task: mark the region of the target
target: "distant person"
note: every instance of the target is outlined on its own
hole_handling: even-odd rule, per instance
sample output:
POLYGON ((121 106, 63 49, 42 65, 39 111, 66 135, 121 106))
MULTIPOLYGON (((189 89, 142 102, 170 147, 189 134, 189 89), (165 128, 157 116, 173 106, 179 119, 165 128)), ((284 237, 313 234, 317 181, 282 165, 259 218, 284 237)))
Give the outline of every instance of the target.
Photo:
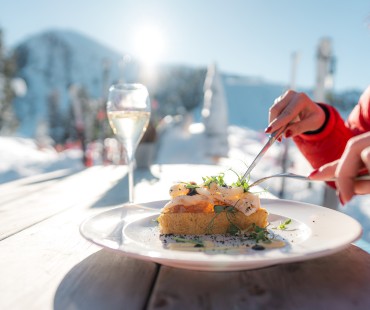
POLYGON ((292 138, 302 153, 315 169, 309 177, 314 180, 323 180, 328 178, 337 177, 335 184, 340 201, 343 205, 351 200, 355 194, 370 194, 370 181, 353 181, 356 176, 370 170, 370 85, 363 93, 349 116, 347 121, 344 121, 337 110, 328 104, 314 102, 304 93, 300 93, 290 90, 275 100, 269 111, 269 125, 264 132, 271 133, 288 124, 284 132, 285 138, 292 138))

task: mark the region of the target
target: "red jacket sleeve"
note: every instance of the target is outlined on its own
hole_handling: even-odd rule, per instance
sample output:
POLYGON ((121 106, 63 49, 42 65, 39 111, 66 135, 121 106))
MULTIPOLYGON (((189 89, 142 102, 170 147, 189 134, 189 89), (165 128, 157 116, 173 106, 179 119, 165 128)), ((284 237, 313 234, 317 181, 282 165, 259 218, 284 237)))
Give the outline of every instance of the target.
POLYGON ((329 117, 326 126, 319 134, 302 134, 292 138, 301 152, 315 169, 327 163, 339 159, 344 150, 347 142, 354 134, 348 127, 336 109, 330 105, 322 104, 328 111, 329 117))
POLYGON ((295 137, 294 141, 302 153, 311 164, 314 169, 318 168, 322 165, 340 158, 345 148, 347 141, 352 137, 359 134, 370 131, 370 85, 361 96, 358 103, 351 113, 346 123, 335 108, 329 105, 320 104, 326 107, 329 113, 329 118, 326 126, 320 133, 311 135, 303 134, 295 137))

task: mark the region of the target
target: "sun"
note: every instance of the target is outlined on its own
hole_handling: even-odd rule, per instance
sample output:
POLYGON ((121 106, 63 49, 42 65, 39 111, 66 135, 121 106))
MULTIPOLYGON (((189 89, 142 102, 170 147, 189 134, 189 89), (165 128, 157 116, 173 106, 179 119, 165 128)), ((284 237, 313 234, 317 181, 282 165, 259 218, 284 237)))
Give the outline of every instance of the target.
POLYGON ((135 44, 134 42, 135 50, 135 55, 140 61, 149 66, 153 66, 162 60, 165 48, 165 43, 164 39, 163 32, 158 26, 154 25, 144 25, 135 30, 135 44))

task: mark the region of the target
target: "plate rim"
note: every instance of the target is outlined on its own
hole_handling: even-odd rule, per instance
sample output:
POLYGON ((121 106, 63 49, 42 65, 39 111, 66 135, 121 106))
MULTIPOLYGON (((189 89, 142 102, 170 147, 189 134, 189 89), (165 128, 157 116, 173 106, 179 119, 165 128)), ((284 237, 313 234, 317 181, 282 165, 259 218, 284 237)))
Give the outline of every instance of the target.
MULTIPOLYGON (((362 227, 358 221, 347 214, 321 206, 309 203, 284 199, 266 198, 261 198, 261 206, 268 208, 275 204, 299 205, 320 210, 330 214, 335 214, 350 221, 357 227, 357 231, 351 231, 352 237, 336 246, 325 250, 310 252, 303 254, 285 256, 281 258, 266 258, 262 260, 250 261, 223 261, 219 260, 213 264, 205 260, 197 260, 181 259, 173 257, 159 257, 151 255, 145 255, 144 251, 130 251, 130 249, 110 246, 89 236, 84 229, 85 225, 100 216, 129 207, 134 207, 137 211, 141 205, 152 211, 147 213, 138 220, 160 213, 160 208, 156 207, 154 209, 153 205, 162 206, 169 200, 160 200, 148 202, 129 204, 125 204, 113 207, 88 217, 82 221, 79 227, 80 234, 87 240, 101 247, 110 249, 133 258, 153 262, 172 267, 195 270, 210 271, 227 271, 246 270, 262 268, 275 265, 308 260, 326 256, 339 252, 350 246, 354 242, 360 238, 363 232, 362 227), (146 207, 151 204, 153 207, 146 207)), ((130 224, 137 220, 126 223, 125 227, 130 224)), ((278 214, 285 217, 290 216, 278 214)), ((154 252, 159 251, 154 249, 154 252)))

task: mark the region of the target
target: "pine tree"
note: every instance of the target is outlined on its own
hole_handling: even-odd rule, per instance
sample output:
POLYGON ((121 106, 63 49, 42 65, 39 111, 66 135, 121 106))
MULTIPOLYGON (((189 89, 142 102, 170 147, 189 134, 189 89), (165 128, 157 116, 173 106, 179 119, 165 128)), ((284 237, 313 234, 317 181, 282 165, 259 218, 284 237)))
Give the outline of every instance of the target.
POLYGON ((10 132, 14 130, 16 125, 16 119, 15 119, 12 107, 12 101, 14 97, 14 92, 12 88, 11 82, 16 70, 15 61, 14 57, 6 55, 5 46, 3 42, 3 32, 0 28, 0 132, 10 132))

